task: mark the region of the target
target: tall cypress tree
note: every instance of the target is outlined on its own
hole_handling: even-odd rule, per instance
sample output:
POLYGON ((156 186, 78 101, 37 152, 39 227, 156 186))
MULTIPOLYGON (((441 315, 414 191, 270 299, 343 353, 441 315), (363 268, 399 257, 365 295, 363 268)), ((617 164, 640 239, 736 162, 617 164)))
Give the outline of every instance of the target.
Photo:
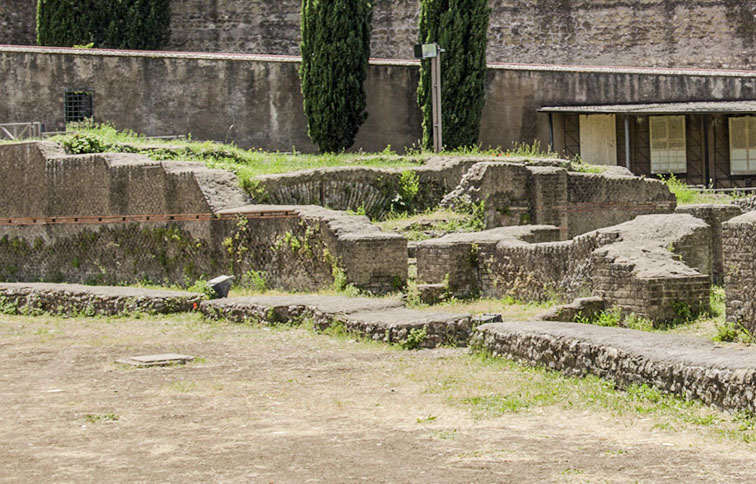
POLYGON ((157 49, 166 44, 170 34, 170 0, 38 0, 37 9, 37 39, 39 45, 62 46, 84 45, 92 43, 94 47, 129 49, 157 49))
POLYGON ((302 61, 300 69, 301 86, 304 99, 304 110, 307 117, 309 138, 324 152, 340 152, 352 146, 357 132, 366 119, 366 95, 363 83, 367 78, 372 16, 372 2, 368 0, 302 0, 301 21, 302 36, 301 47, 302 61))
MULTIPOLYGON (((441 56, 443 132, 444 147, 448 149, 473 146, 478 142, 480 122, 485 99, 484 85, 486 70, 486 56, 487 34, 491 9, 487 6, 487 0, 421 0, 421 8, 419 30, 419 43, 437 42, 445 51, 441 56)), ((430 60, 423 60, 421 64, 420 81, 418 89, 418 102, 423 113, 423 146, 429 150, 433 145, 433 134, 431 94, 432 86, 430 60)))

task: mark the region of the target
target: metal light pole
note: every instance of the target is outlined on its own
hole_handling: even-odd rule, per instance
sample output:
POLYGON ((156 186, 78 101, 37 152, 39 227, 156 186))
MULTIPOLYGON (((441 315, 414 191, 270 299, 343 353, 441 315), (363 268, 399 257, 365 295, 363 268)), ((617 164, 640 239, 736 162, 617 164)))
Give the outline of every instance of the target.
POLYGON ((422 59, 431 59, 431 72, 432 84, 431 88, 432 108, 432 116, 433 134, 434 150, 437 154, 443 150, 443 139, 441 89, 441 53, 445 51, 436 43, 418 44, 414 46, 415 57, 422 59))

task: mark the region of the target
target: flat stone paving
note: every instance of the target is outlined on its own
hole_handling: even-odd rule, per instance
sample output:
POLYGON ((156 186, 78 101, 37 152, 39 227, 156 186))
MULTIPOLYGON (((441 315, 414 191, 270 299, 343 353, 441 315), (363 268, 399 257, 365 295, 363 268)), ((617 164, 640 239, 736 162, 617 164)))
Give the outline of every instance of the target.
POLYGON ((182 291, 113 286, 90 286, 74 284, 34 283, 0 283, 0 302, 15 305, 19 312, 23 312, 25 308, 59 314, 72 314, 76 313, 110 315, 139 311, 161 313, 187 312, 197 308, 205 296, 198 293, 182 291))
POLYGON ((572 323, 533 321, 518 323, 495 323, 482 325, 476 329, 473 338, 474 344, 487 348, 495 354, 533 365, 540 365, 572 375, 594 374, 614 381, 621 385, 645 384, 725 409, 756 411, 756 349, 752 348, 719 345, 696 338, 670 334, 652 333, 620 328, 612 328, 572 323))
POLYGON ((317 328, 324 329, 338 322, 350 331, 368 336, 374 340, 386 342, 405 342, 412 331, 425 331, 425 337, 415 343, 420 347, 430 348, 446 344, 465 345, 471 334, 472 323, 470 314, 429 313, 405 308, 403 302, 397 299, 351 298, 340 296, 328 296, 298 295, 294 296, 261 296, 221 299, 202 302, 200 309, 206 317, 214 319, 227 319, 239 322, 254 320, 269 324, 292 322, 310 319, 317 328))

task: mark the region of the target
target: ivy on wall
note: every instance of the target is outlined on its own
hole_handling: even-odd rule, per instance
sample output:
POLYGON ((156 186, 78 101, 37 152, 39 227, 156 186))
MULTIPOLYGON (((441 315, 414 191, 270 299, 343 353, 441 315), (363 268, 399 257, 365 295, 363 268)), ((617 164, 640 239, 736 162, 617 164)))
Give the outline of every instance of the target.
POLYGON ((68 47, 77 46, 88 46, 106 48, 147 50, 160 48, 167 43, 170 33, 170 0, 38 0, 37 9, 37 41, 39 45, 68 47))
POLYGON ((302 0, 302 18, 301 27, 302 31, 300 76, 309 136, 322 152, 340 152, 352 146, 357 132, 366 119, 366 94, 363 84, 367 76, 372 18, 372 2, 368 0, 302 0))
MULTIPOLYGON (((419 30, 419 44, 436 42, 446 51, 441 55, 442 103, 444 142, 445 150, 477 145, 484 100, 484 83, 486 71, 486 51, 488 26, 491 11, 486 0, 421 0, 421 8, 419 30)), ((418 102, 423 113, 423 146, 430 150, 433 146, 432 97, 431 60, 422 60, 420 82, 418 89, 418 102)))

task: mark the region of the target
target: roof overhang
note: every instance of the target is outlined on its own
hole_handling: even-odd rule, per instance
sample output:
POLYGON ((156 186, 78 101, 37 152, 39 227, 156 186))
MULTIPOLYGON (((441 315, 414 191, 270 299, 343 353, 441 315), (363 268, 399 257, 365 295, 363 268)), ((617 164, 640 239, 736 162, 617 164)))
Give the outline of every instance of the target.
POLYGON ((692 114, 739 113, 746 114, 751 113, 756 114, 756 100, 744 100, 740 101, 717 101, 633 104, 595 105, 547 106, 540 108, 538 112, 555 113, 592 114, 623 114, 638 115, 677 114, 692 114))

